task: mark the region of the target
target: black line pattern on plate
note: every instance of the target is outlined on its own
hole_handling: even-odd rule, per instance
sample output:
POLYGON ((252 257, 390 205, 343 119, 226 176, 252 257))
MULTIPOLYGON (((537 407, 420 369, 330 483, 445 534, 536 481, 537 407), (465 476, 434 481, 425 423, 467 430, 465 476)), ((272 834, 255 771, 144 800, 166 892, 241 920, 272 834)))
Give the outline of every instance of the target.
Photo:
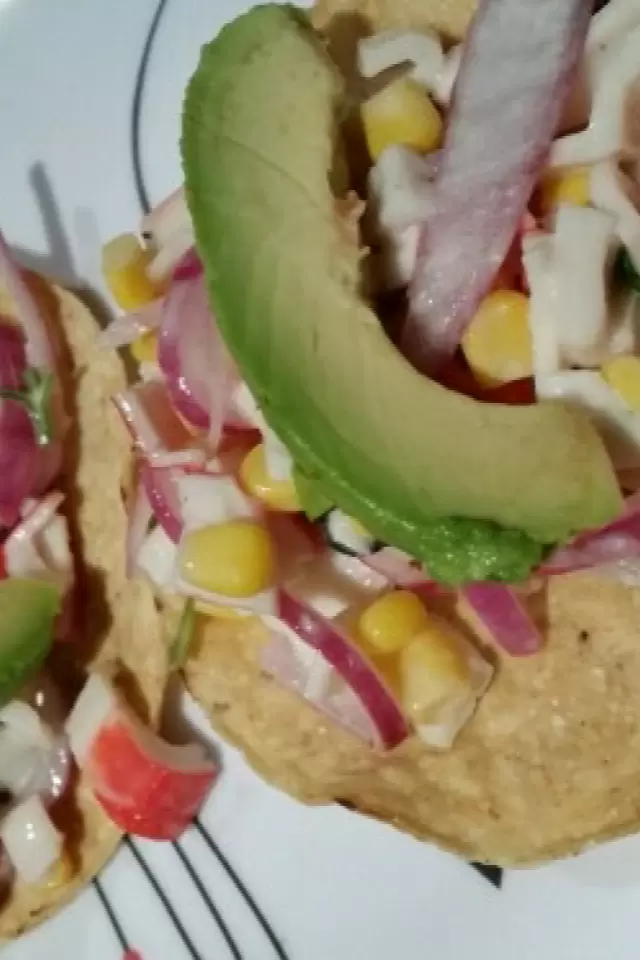
POLYGON ((271 944, 277 957, 281 960, 289 960, 288 956, 261 909, 227 858, 211 835, 197 817, 194 822, 194 826, 209 849, 215 856, 246 903, 271 944))
POLYGON ((130 944, 122 926, 105 891, 101 881, 98 877, 94 877, 92 882, 97 895, 108 918, 111 926, 124 953, 130 949, 130 944))
POLYGON ((142 211, 147 214, 151 208, 143 174, 141 154, 141 122, 146 82, 151 55, 162 17, 168 4, 168 0, 159 0, 158 4, 152 17, 144 43, 136 75, 131 107, 130 134, 131 158, 134 178, 135 188, 142 211))
MULTIPOLYGON (((292 960, 245 884, 202 822, 198 819, 192 824, 196 835, 202 842, 203 848, 212 855, 225 872, 253 915, 278 960, 292 960)), ((124 842, 134 862, 153 891, 163 910, 184 945, 185 955, 194 960, 207 960, 198 948, 162 884, 154 873, 133 837, 126 837, 124 842)), ((243 952, 207 888, 203 879, 196 869, 180 841, 175 841, 172 846, 188 878, 216 924, 226 944, 229 955, 235 960, 245 960, 243 952)), ((93 882, 94 888, 119 943, 127 958, 139 957, 132 948, 124 926, 108 896, 103 880, 95 878, 93 882)))
POLYGON ((498 890, 501 890, 503 881, 504 869, 494 865, 472 862, 469 864, 498 890))

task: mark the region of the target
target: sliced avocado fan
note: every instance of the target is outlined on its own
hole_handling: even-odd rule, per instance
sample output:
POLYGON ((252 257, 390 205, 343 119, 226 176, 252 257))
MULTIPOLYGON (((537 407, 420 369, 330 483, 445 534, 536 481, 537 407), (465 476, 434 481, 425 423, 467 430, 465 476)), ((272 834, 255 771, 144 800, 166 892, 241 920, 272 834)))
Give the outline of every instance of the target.
POLYGON ((37 580, 11 578, 0 581, 0 707, 17 694, 30 677, 42 664, 52 644, 54 622, 61 605, 61 593, 57 586, 48 582, 37 580))
POLYGON ((543 545, 565 540, 576 531, 605 523, 618 513, 622 502, 613 469, 597 432, 584 414, 555 401, 520 407, 482 404, 454 393, 418 374, 389 341, 376 315, 362 297, 359 253, 339 226, 331 186, 340 148, 338 126, 344 97, 343 80, 302 12, 286 6, 264 5, 231 22, 204 50, 186 95, 181 146, 188 201, 210 297, 222 335, 269 422, 306 475, 320 485, 326 496, 373 533, 427 563, 431 574, 446 579, 520 578, 539 559, 543 545))

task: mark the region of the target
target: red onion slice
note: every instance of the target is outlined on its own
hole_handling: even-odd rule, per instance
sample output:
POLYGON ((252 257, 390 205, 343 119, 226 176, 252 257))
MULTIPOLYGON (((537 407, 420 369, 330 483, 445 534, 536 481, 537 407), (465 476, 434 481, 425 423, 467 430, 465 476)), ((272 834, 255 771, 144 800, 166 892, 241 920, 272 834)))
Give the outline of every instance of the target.
MULTIPOLYGON (((54 492, 35 504, 10 534, 4 544, 4 560, 8 576, 24 578, 43 578, 56 583, 65 594, 72 585, 74 577, 74 563, 69 541, 69 531, 66 518, 57 512, 63 498, 62 494, 54 492)), ((64 618, 64 611, 58 619, 58 627, 64 618)), ((69 609, 67 616, 72 615, 69 609)))
POLYGON ((487 582, 469 584, 460 591, 460 598, 473 624, 482 635, 486 635, 500 647, 512 656, 517 657, 530 656, 540 651, 542 642, 540 634, 521 601, 510 588, 502 584, 487 582))
POLYGON ((130 344, 143 334, 158 328, 163 316, 163 299, 161 298, 145 306, 139 311, 128 313, 114 319, 98 337, 98 344, 105 349, 116 349, 130 344))
POLYGON ((194 428, 208 433, 211 445, 215 449, 219 442, 234 383, 233 366, 216 326, 209 307, 203 276, 198 275, 189 279, 174 282, 165 299, 165 310, 159 340, 158 359, 174 404, 180 415, 194 428))
POLYGON ((208 463, 207 452, 203 448, 194 447, 186 449, 173 451, 164 451, 153 454, 150 458, 151 465, 155 468, 180 468, 190 472, 207 472, 207 463, 208 463))
POLYGON ((556 550, 540 567, 540 573, 547 576, 563 574, 592 568, 640 556, 640 498, 635 496, 627 500, 625 511, 621 517, 604 527, 578 535, 571 543, 556 550))
POLYGON ((191 248, 181 259, 175 268, 173 276, 174 281, 190 280, 198 278, 202 275, 203 271, 202 265, 195 248, 191 248))
POLYGON ((372 569, 386 577, 397 586, 410 587, 423 584, 429 580, 422 571, 418 563, 407 554, 393 547, 385 547, 360 559, 372 569))
POLYGON ((30 365, 37 368, 52 370, 55 368, 54 352, 46 326, 36 301, 23 277, 21 270, 16 264, 6 241, 0 230, 0 286, 6 289, 13 303, 17 318, 24 332, 26 343, 27 358, 30 365))
POLYGON ((168 452, 181 451, 194 444, 193 437, 176 414, 165 385, 157 380, 150 380, 137 384, 133 387, 114 396, 113 400, 136 445, 142 454, 149 458, 168 452))
POLYGON ((183 525, 179 491, 177 480, 179 473, 171 469, 152 468, 148 463, 142 463, 140 467, 140 480, 157 521, 163 528, 168 536, 174 543, 178 543, 182 535, 183 525))
MULTIPOLYGON (((0 475, 2 479, 0 486, 0 526, 11 527, 18 521, 21 502, 31 495, 41 478, 42 453, 46 449, 38 447, 31 421, 25 408, 14 400, 0 400, 0 475)), ((0 323, 0 389, 17 390, 21 388, 26 367, 25 339, 18 327, 8 323, 0 323)), ((2 239, 0 233, 0 280, 1 284, 2 239)))
MULTIPOLYGON (((335 720, 375 746, 390 749, 402 742, 408 735, 408 725, 400 707, 390 691, 363 654, 347 640, 332 622, 324 618, 311 607, 301 602, 286 590, 279 590, 279 617, 301 640, 320 655, 344 683, 350 693, 332 679, 330 672, 321 670, 323 661, 313 660, 318 676, 318 688, 313 690, 313 677, 309 674, 305 680, 305 697, 328 713, 330 709, 335 720), (364 728, 359 707, 364 710, 369 721, 364 728)), ((283 682, 288 678, 281 674, 283 682)))
POLYGON ((347 684, 320 653, 309 646, 282 623, 274 619, 270 624, 270 638, 260 655, 260 665, 283 687, 306 700, 334 723, 369 746, 377 747, 381 745, 377 731, 362 703, 347 684))
POLYGON ((466 39, 435 188, 435 213, 428 223, 423 223, 418 257, 410 293, 410 309, 402 348, 419 369, 431 373, 453 354, 482 297, 489 291, 492 281, 506 257, 556 129, 585 40, 592 7, 583 0, 483 0, 466 39))

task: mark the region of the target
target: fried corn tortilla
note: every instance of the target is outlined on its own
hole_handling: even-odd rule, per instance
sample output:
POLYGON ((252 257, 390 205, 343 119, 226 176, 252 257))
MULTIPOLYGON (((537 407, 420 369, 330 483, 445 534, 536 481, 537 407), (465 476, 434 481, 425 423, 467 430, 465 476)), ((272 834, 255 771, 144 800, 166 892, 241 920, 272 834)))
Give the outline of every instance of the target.
MULTIPOLYGON (((65 444, 63 486, 76 563, 78 594, 75 641, 55 649, 49 669, 61 683, 63 693, 73 697, 86 669, 102 669, 114 674, 132 707, 146 720, 157 721, 167 677, 167 661, 153 595, 145 584, 127 580, 125 565, 127 519, 124 501, 130 483, 131 447, 110 398, 126 384, 124 369, 117 355, 97 348, 98 324, 88 308, 74 295, 31 275, 28 280, 42 307, 56 341, 65 408, 71 422, 65 444)), ((65 796, 50 812, 65 837, 72 875, 46 886, 14 884, 9 897, 0 906, 0 938, 13 938, 51 915, 74 896, 101 869, 117 848, 121 833, 103 812, 81 774, 77 774, 65 796)), ((11 314, 11 303, 0 295, 0 313, 11 314)))
MULTIPOLYGON (((575 853, 591 843, 632 832, 640 827, 640 641, 640 590, 582 574, 553 578, 537 601, 536 615, 546 640, 543 652, 531 658, 514 659, 494 649, 484 651, 497 665, 495 681, 449 753, 430 752, 414 737, 386 756, 373 753, 277 684, 259 668, 258 653, 267 636, 258 622, 201 620, 185 671, 187 686, 223 737, 240 748, 254 768, 266 779, 302 801, 317 804, 338 801, 470 859, 519 866, 575 853)), ((329 38, 329 47, 343 68, 353 69, 356 38, 386 27, 435 27, 452 39, 462 36, 476 4, 469 0, 320 0, 313 13, 314 24, 329 38)))

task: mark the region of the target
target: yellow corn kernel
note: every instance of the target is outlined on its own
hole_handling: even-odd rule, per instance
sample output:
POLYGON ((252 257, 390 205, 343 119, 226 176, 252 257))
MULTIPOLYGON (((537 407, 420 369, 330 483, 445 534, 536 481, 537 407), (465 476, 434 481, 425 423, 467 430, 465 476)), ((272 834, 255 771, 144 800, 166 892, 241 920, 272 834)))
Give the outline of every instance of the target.
POLYGON ((102 267, 104 278, 115 301, 124 310, 136 310, 157 298, 162 292, 159 286, 147 276, 147 269, 152 258, 152 252, 141 246, 135 234, 123 234, 114 238, 102 248, 102 267))
POLYGON ((601 371, 604 378, 629 409, 635 411, 640 411, 640 358, 627 355, 613 358, 604 363, 601 371))
POLYGON ((68 884, 77 873, 71 858, 68 853, 63 852, 59 858, 49 871, 46 876, 43 882, 44 887, 48 890, 55 890, 68 884))
POLYGON ((375 161, 389 145, 403 145, 425 154, 438 148, 442 140, 443 124, 440 114, 421 86, 406 77, 395 80, 361 105, 361 117, 365 136, 371 158, 375 161))
POLYGON ((388 593, 378 598, 361 613, 358 623, 358 631, 363 641, 372 652, 378 654, 387 654, 396 652, 409 643, 414 636, 429 627, 429 619, 421 602, 415 595, 407 591, 397 590, 388 593))
POLYGON ((403 706, 409 717, 417 724, 428 723, 439 708, 451 698, 464 693, 469 683, 467 664, 451 638, 434 627, 422 632, 399 652, 400 695, 403 706))
POLYGON ((196 588, 233 598, 247 598, 263 591, 272 585, 274 573, 274 561, 272 545, 268 532, 256 522, 244 519, 230 521, 193 530, 185 535, 180 555, 180 572, 183 579, 196 588))
POLYGON ((264 450, 264 444, 260 443, 249 452, 243 461, 240 470, 240 478, 248 493, 265 503, 272 510, 288 512, 297 512, 302 509, 293 479, 279 480, 272 478, 267 469, 264 450))
POLYGON ((529 323, 529 301, 523 293, 507 290, 498 290, 489 294, 481 303, 462 341, 462 349, 469 365, 479 383, 488 388, 532 375, 532 350, 529 323))
POLYGON ((550 171, 542 177, 540 184, 540 197, 543 213, 549 214, 561 204, 568 204, 578 206, 587 206, 590 201, 590 181, 589 168, 585 166, 573 166, 550 171))
POLYGON ((157 363, 157 338, 155 333, 148 332, 143 334, 130 344, 129 348, 132 356, 139 363, 157 363))

